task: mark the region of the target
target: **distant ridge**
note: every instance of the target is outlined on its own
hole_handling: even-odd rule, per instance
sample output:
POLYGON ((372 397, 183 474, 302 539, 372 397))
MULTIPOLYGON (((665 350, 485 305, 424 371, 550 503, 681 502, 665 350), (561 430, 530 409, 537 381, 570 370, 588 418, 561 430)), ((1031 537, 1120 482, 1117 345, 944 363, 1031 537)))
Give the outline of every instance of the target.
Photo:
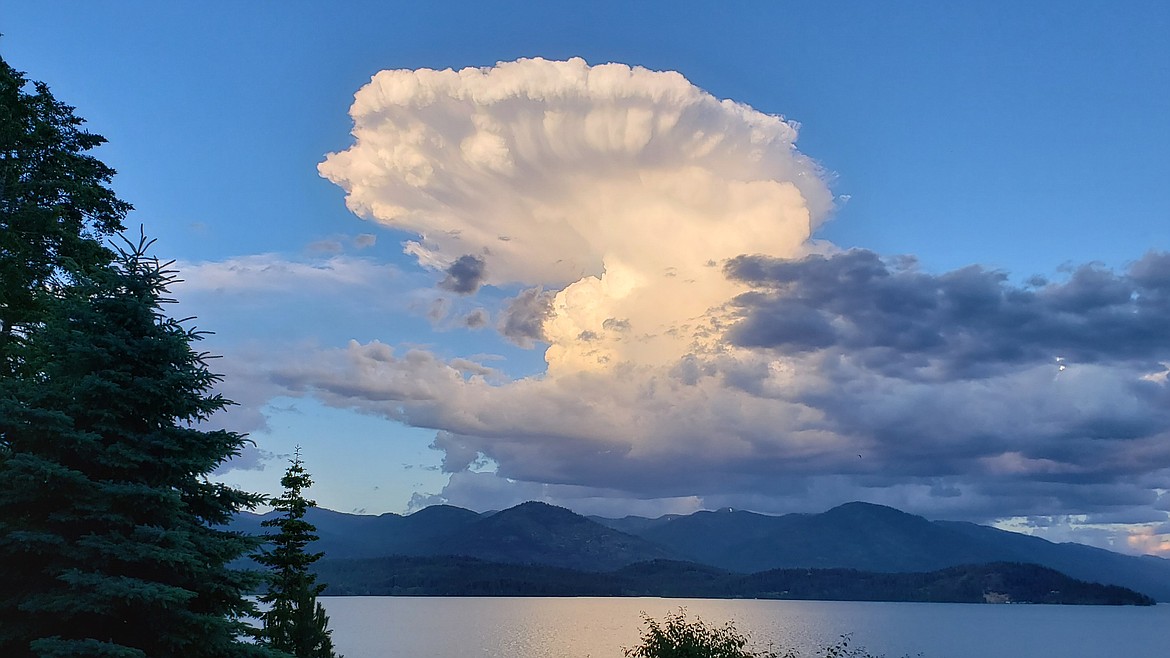
POLYGON ((635 562, 672 557, 670 552, 642 538, 612 529, 563 508, 537 502, 527 502, 515 507, 501 511, 464 526, 460 532, 444 539, 442 550, 448 554, 474 557, 486 560, 509 563, 534 564, 597 571, 612 570, 635 562))
POLYGON ((748 573, 777 568, 839 568, 891 572, 930 571, 956 565, 996 561, 997 557, 963 535, 943 529, 926 519, 885 506, 857 502, 845 504, 820 514, 794 514, 770 516, 740 511, 700 512, 649 528, 641 533, 644 538, 671 549, 688 559, 734 571, 748 573))
POLYGON ((457 556, 408 557, 398 556, 357 560, 329 560, 321 563, 316 573, 329 587, 325 593, 332 595, 457 596, 646 596, 814 600, 981 603, 1035 603, 1089 605, 1153 605, 1151 598, 1125 588, 1082 582, 1038 565, 1012 563, 960 566, 928 573, 879 573, 842 569, 804 569, 772 570, 746 576, 686 562, 660 560, 630 565, 614 571, 589 572, 549 566, 508 564, 457 556))
MULTIPOLYGON (((631 563, 675 557, 673 553, 645 539, 610 528, 563 508, 539 502, 528 502, 505 510, 483 515, 453 506, 431 506, 407 516, 386 513, 380 516, 349 515, 318 508, 310 509, 306 519, 317 526, 320 539, 313 548, 331 559, 375 558, 392 555, 413 556, 461 556, 511 564, 535 564, 591 571, 616 569, 631 563)), ((237 518, 231 528, 260 535, 261 523, 266 515, 243 514, 237 518)))
MULTIPOLYGON (((600 573, 655 560, 685 561, 728 572, 748 574, 778 569, 848 569, 879 573, 925 573, 962 565, 1008 562, 1035 563, 1085 581, 1121 585, 1163 601, 1170 601, 1170 561, 1161 558, 1130 556, 1073 543, 1058 544, 1042 539, 969 523, 932 521, 890 507, 858 502, 841 505, 823 513, 774 516, 731 510, 659 517, 587 518, 560 507, 531 502, 488 515, 450 506, 432 506, 409 515, 362 516, 312 508, 307 520, 317 525, 321 539, 314 548, 325 552, 327 559, 460 556, 504 564, 537 565, 600 573)), ((243 514, 232 524, 233 529, 259 534, 262 515, 243 514)))

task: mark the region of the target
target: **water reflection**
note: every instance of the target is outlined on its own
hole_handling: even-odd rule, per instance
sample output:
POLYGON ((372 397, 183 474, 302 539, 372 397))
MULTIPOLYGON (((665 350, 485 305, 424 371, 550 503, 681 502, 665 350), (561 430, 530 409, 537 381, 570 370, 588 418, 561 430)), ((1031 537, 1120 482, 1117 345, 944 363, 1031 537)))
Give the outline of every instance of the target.
POLYGON ((1164 658, 1167 654, 1163 636, 1170 623, 1170 606, 1138 607, 996 605, 776 601, 641 598, 478 598, 324 597, 337 649, 348 658, 619 658, 622 647, 637 644, 642 611, 659 618, 683 605, 691 616, 717 624, 731 620, 761 646, 793 647, 810 652, 850 632, 856 644, 891 657, 921 653, 927 658, 980 658, 1017 656, 1031 658, 1101 658, 1105 656, 1164 658))

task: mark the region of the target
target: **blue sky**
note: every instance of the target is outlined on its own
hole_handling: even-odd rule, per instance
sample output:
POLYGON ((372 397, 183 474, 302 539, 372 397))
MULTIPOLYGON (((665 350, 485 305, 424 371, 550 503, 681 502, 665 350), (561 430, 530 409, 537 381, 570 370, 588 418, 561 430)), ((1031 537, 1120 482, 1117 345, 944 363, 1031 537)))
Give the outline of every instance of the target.
MULTIPOLYGON (((224 391, 242 404, 222 421, 253 436, 259 449, 222 478, 253 489, 274 491, 285 456, 299 442, 318 482, 313 494, 326 507, 375 513, 442 501, 485 509, 536 496, 586 512, 651 514, 730 505, 768 512, 815 511, 856 498, 886 503, 935 517, 992 521, 1129 550, 1165 550, 1170 430, 1163 415, 1167 345, 1148 333, 1160 317, 1160 262, 1146 254, 1170 249, 1170 44, 1170 8, 1156 3, 744 3, 720 10, 672 3, 347 3, 341 8, 315 3, 60 3, 17 2, 6 3, 0 52, 17 68, 46 83, 109 141, 99 155, 119 171, 115 189, 138 209, 132 215, 184 269, 181 315, 197 314, 228 378, 224 391), (783 171, 803 171, 815 242, 744 233, 756 211, 698 201, 660 182, 627 189, 623 181, 693 170, 596 149, 573 161, 530 159, 547 187, 513 176, 494 188, 463 178, 472 202, 433 205, 435 195, 399 199, 400 184, 365 185, 361 174, 379 149, 410 142, 403 125, 420 122, 442 137, 446 128, 413 105, 396 127, 379 123, 387 108, 367 107, 371 130, 329 181, 317 170, 328 154, 351 150, 355 95, 378 71, 486 67, 523 58, 611 63, 679 73, 673 98, 701 92, 751 107, 749 119, 695 101, 695 120, 727 147, 691 163, 705 192, 740 179, 785 181, 783 171), (600 337, 601 310, 625 309, 637 330, 692 331, 694 316, 670 316, 671 300, 703 302, 673 287, 645 289, 637 308, 623 308, 610 294, 622 282, 718 243, 720 258, 706 287, 725 315, 704 313, 711 339, 696 349, 652 340, 636 353, 600 337), (641 218, 616 211, 610 223, 573 225, 595 254, 508 212, 514 197, 561 214, 680 204, 668 230, 631 229, 641 218), (460 247, 435 235, 512 227, 464 295, 442 286, 460 247), (736 131, 767 114, 800 123, 793 161, 777 127, 773 167, 737 162, 736 131), (541 241, 563 239, 583 278, 609 282, 578 286, 541 253, 541 241), (357 187, 368 201, 414 208, 410 221, 351 213, 345 199, 357 187), (948 301, 953 313, 901 312, 871 303, 917 294, 948 301), (982 314, 963 300, 988 289, 1007 301, 982 314), (1102 289, 1123 296, 1109 309, 1090 299, 1102 289), (857 284, 858 272, 877 272, 892 285, 857 284), (853 284, 827 288, 810 283, 818 274, 853 284), (857 247, 883 261, 840 257, 857 247), (725 260, 741 253, 754 258, 724 270, 725 260), (504 327, 509 318, 530 320, 526 330, 504 327), (708 228, 702 218, 714 211, 728 215, 708 228), (795 273, 776 263, 799 259, 795 273)), ((570 115, 640 97, 658 117, 672 108, 637 95, 665 78, 633 75, 616 98, 578 98, 562 108, 533 91, 527 101, 570 115)), ((537 79, 534 66, 484 72, 484 85, 537 79)), ((441 149, 420 155, 438 170, 451 164, 441 149)), ((501 122, 515 116, 487 107, 479 119, 501 122)), ((471 115, 480 109, 452 101, 446 111, 471 115)))

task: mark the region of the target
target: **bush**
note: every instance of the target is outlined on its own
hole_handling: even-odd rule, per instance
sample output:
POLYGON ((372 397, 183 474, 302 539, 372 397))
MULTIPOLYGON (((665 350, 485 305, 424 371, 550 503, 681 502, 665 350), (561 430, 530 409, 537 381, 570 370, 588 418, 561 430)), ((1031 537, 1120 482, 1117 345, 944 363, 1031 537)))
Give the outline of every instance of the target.
MULTIPOLYGON (((622 649, 625 658, 801 658, 792 648, 779 653, 770 649, 764 650, 748 649, 749 638, 738 630, 730 620, 721 626, 711 626, 696 616, 693 622, 687 619, 685 607, 669 614, 662 623, 643 612, 642 616, 646 626, 641 632, 641 642, 638 646, 622 649)), ((851 647, 851 637, 843 634, 838 641, 818 653, 824 658, 884 658, 869 653, 861 648, 851 647)))
POLYGON ((687 620, 685 609, 681 608, 676 612, 668 613, 663 624, 646 614, 642 614, 646 626, 641 633, 641 643, 635 647, 622 649, 626 658, 780 658, 776 653, 769 651, 754 651, 747 648, 748 638, 728 622, 722 626, 710 626, 697 617, 692 621, 687 620))

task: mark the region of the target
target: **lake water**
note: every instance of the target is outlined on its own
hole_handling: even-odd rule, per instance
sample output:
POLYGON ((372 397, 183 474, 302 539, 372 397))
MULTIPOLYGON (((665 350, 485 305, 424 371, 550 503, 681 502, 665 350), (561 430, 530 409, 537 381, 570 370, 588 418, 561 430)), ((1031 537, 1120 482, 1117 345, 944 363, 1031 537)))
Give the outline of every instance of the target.
POLYGON ((719 625, 730 619, 759 646, 793 647, 809 651, 830 644, 843 634, 852 633, 853 645, 890 658, 921 653, 924 658, 1170 658, 1170 605, 1138 607, 942 604, 638 598, 491 598, 321 597, 330 617, 336 649, 347 658, 621 658, 623 647, 637 644, 643 611, 660 619, 682 605, 689 615, 719 625))

